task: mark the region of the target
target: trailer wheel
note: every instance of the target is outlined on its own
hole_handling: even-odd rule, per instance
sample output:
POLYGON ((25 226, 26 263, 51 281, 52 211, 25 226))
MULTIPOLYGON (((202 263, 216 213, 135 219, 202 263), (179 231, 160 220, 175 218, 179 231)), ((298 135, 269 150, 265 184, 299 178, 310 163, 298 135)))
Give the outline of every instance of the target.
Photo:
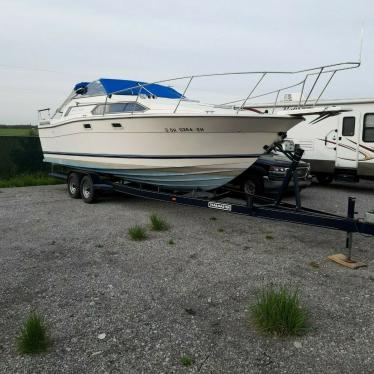
POLYGON ((82 199, 85 203, 92 203, 96 200, 96 195, 93 182, 91 176, 89 175, 85 175, 82 179, 80 185, 80 191, 82 199))
POLYGON ((73 198, 78 199, 81 197, 80 190, 80 181, 81 183, 80 177, 78 173, 70 173, 67 180, 68 190, 69 196, 73 198))
POLYGON ((252 175, 254 176, 250 176, 243 182, 242 187, 243 192, 248 195, 259 195, 263 194, 264 190, 264 188, 262 176, 252 175))
POLYGON ((317 174, 316 177, 319 183, 323 185, 327 185, 331 183, 333 180, 333 176, 330 174, 317 174))

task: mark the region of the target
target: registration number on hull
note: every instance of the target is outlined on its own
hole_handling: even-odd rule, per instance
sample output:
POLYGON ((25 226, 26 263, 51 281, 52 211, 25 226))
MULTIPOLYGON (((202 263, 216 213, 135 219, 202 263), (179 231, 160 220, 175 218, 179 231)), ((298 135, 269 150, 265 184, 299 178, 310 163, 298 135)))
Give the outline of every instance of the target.
POLYGON ((203 128, 165 128, 165 132, 169 133, 186 132, 205 132, 205 129, 203 128))
POLYGON ((208 208, 217 209, 226 211, 230 211, 232 210, 232 206, 229 204, 222 203, 209 201, 208 204, 208 208))

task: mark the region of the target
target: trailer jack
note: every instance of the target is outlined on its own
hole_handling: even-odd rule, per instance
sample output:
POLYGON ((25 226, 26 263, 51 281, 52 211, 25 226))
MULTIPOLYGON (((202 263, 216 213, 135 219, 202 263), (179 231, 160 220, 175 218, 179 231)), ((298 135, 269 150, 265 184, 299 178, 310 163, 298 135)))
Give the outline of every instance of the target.
MULTIPOLYGON (((355 269, 367 266, 365 263, 358 261, 352 259, 353 232, 347 230, 346 235, 346 251, 347 255, 340 253, 334 255, 328 256, 328 259, 348 268, 355 269)), ((355 205, 356 199, 353 197, 348 197, 348 211, 347 218, 354 220, 354 215, 356 214, 355 209, 355 205)))

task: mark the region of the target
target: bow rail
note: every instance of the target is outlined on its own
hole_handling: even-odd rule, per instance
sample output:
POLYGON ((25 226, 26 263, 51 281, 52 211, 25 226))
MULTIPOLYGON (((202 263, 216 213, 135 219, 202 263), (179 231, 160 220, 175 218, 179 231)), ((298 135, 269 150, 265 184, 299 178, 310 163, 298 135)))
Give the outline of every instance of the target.
POLYGON ((193 80, 200 78, 204 78, 208 77, 258 75, 259 77, 254 86, 252 86, 247 96, 241 99, 221 104, 218 106, 223 106, 232 105, 239 112, 244 109, 248 100, 274 94, 276 94, 273 111, 278 101, 279 96, 281 92, 291 88, 301 86, 301 92, 298 107, 300 108, 305 107, 310 99, 312 94, 315 90, 317 84, 321 77, 326 74, 330 74, 325 84, 319 92, 316 100, 313 101, 313 106, 316 106, 326 89, 337 72, 358 68, 362 62, 343 62, 332 64, 299 70, 291 71, 256 71, 234 72, 221 73, 203 74, 184 76, 141 84, 111 93, 111 95, 122 94, 127 91, 138 89, 136 101, 137 103, 143 89, 149 93, 152 93, 146 87, 153 84, 164 84, 184 80, 188 80, 184 88, 181 96, 178 100, 173 112, 176 113, 181 104, 182 100, 186 99, 186 94, 193 80), (291 85, 260 94, 253 95, 267 76, 282 76, 287 75, 294 76, 299 74, 304 74, 304 78, 296 84, 291 85), (310 89, 306 89, 306 83, 312 78, 312 84, 310 89), (306 98, 303 100, 304 93, 306 98))

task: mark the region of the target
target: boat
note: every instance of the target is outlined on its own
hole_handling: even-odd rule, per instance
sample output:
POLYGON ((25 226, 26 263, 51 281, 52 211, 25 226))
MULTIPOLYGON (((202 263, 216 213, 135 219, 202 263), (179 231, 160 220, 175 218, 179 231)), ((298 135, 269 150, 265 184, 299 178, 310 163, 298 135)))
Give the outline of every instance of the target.
MULTIPOLYGON (((139 81, 103 78, 90 82, 81 82, 75 85, 74 90, 51 118, 48 110, 39 110, 39 134, 45 162, 64 166, 71 170, 81 170, 120 179, 124 181, 141 183, 169 189, 186 191, 197 190, 210 191, 225 185, 246 171, 264 151, 264 149, 280 139, 291 128, 303 120, 302 113, 286 115, 263 113, 245 108, 245 104, 268 72, 261 72, 259 81, 251 92, 240 105, 221 105, 207 104, 187 98, 186 92, 193 79, 221 74, 214 74, 185 77, 151 83, 147 83, 139 81), (164 83, 187 78, 187 86, 182 93, 164 83)), ((250 72, 229 74, 260 74, 250 72)))

